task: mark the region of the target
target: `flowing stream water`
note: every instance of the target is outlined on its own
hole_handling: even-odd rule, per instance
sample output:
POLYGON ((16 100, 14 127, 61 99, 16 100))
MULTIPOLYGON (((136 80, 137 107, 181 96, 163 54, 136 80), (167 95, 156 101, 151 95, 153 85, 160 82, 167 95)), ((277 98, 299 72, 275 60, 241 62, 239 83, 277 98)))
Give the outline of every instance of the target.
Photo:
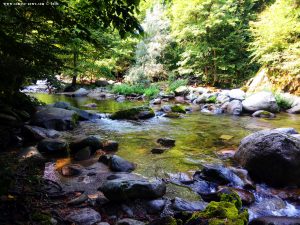
MULTIPOLYGON (((143 121, 126 121, 112 120, 105 118, 94 121, 81 122, 79 126, 71 131, 63 133, 63 137, 72 140, 75 136, 86 135, 95 135, 105 139, 115 140, 119 142, 119 150, 117 154, 122 157, 137 164, 137 168, 134 172, 150 178, 157 177, 166 178, 178 173, 184 173, 190 176, 197 170, 201 169, 202 165, 211 163, 215 163, 231 165, 231 160, 220 157, 219 152, 229 150, 236 150, 241 139, 249 134, 259 130, 283 127, 293 127, 300 132, 300 116, 283 113, 277 114, 277 117, 273 119, 254 118, 247 116, 238 117, 225 115, 209 115, 198 112, 194 112, 189 114, 185 114, 183 118, 173 119, 158 117, 143 121), (156 140, 162 137, 167 137, 176 139, 176 146, 165 152, 157 155, 151 153, 151 149, 157 146, 156 140)), ((148 104, 148 102, 133 102, 127 101, 120 103, 113 100, 96 100, 88 98, 72 98, 61 95, 33 94, 40 100, 48 104, 60 101, 68 102, 72 105, 85 110, 91 109, 83 106, 90 103, 96 103, 97 107, 93 109, 99 113, 110 113, 135 106, 148 104)), ((259 215, 261 211, 265 210, 269 210, 270 214, 279 215, 299 216, 298 206, 287 203, 274 198, 264 205, 263 209, 259 206, 267 200, 258 193, 256 197, 257 202, 256 207, 249 211, 252 217, 259 215)), ((179 196, 186 199, 195 200, 196 195, 190 191, 183 188, 172 186, 169 190, 168 194, 170 197, 179 196)), ((57 165, 61 166, 73 160, 69 158, 57 160, 57 165)), ((271 189, 262 185, 261 188, 271 196, 275 196, 271 189)))

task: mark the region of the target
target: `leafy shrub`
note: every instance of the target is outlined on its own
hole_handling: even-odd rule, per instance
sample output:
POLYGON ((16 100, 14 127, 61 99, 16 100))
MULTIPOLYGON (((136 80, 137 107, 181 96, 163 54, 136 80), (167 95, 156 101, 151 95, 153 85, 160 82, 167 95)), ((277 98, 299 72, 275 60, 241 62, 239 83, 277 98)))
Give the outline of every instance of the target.
POLYGON ((277 103, 280 108, 280 109, 284 110, 289 109, 291 108, 293 103, 292 102, 292 101, 284 97, 282 94, 278 93, 276 95, 275 93, 275 98, 277 103))
POLYGON ((155 97, 159 92, 159 88, 155 85, 152 85, 148 87, 146 87, 142 85, 136 85, 123 84, 119 85, 114 85, 112 89, 113 92, 119 94, 125 95, 129 95, 134 94, 143 95, 143 94, 149 98, 155 97))
POLYGON ((188 81, 187 79, 180 79, 173 81, 169 82, 169 84, 168 91, 170 92, 174 92, 178 87, 187 85, 188 81))

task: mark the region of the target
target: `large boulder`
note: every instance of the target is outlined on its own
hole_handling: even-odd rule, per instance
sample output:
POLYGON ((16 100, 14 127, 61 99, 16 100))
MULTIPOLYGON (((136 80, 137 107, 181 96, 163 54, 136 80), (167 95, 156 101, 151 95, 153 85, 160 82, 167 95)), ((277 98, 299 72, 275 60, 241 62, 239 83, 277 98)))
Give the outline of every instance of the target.
POLYGON ((78 151, 87 147, 89 147, 92 153, 93 151, 93 154, 96 150, 101 149, 102 149, 103 145, 102 140, 99 138, 95 136, 85 136, 77 138, 70 142, 70 149, 71 153, 77 153, 78 151))
POLYGON ((23 132, 25 137, 30 140, 39 141, 46 138, 58 138, 60 135, 58 131, 50 129, 49 130, 41 127, 35 126, 25 125, 23 128, 23 132))
POLYGON ((143 119, 147 119, 151 118, 155 116, 155 114, 152 108, 148 107, 137 107, 129 109, 119 111, 114 113, 109 117, 114 120, 116 119, 120 119, 120 120, 124 119, 133 120, 143 119))
POLYGON ((49 129, 60 130, 58 131, 70 130, 74 128, 76 126, 79 116, 76 112, 69 110, 59 108, 49 107, 43 107, 38 110, 33 116, 30 123, 37 126, 43 127, 49 129))
POLYGON ((274 96, 271 92, 263 91, 254 94, 248 97, 242 102, 243 108, 245 111, 254 112, 260 110, 265 110, 271 112, 278 112, 279 110, 279 108, 276 102, 276 100, 274 96))
POLYGON ((286 111, 289 113, 294 114, 300 114, 300 104, 294 106, 290 109, 286 111))
POLYGON ((37 147, 40 152, 43 152, 49 154, 54 154, 65 155, 69 152, 67 151, 68 147, 68 142, 63 139, 43 139, 43 140, 39 142, 37 147))
POLYGON ((227 95, 231 100, 239 100, 241 101, 245 99, 245 95, 246 95, 244 91, 240 89, 233 89, 229 91, 227 95))
POLYGON ((58 108, 69 110, 71 110, 77 113, 79 117, 80 120, 86 120, 99 119, 102 117, 94 113, 88 112, 88 111, 77 108, 70 105, 70 103, 64 102, 57 102, 53 104, 53 107, 58 108))
POLYGON ((166 184, 160 180, 156 180, 150 181, 143 178, 136 178, 121 177, 111 180, 106 180, 99 189, 101 191, 104 193, 105 197, 112 201, 124 201, 132 199, 154 199, 162 197, 166 191, 166 184))
POLYGON ((235 154, 234 158, 244 167, 248 170, 250 176, 255 180, 259 182, 264 182, 271 185, 276 186, 300 185, 300 140, 286 133, 275 130, 264 130, 252 134, 244 138, 241 142, 237 152, 235 154))

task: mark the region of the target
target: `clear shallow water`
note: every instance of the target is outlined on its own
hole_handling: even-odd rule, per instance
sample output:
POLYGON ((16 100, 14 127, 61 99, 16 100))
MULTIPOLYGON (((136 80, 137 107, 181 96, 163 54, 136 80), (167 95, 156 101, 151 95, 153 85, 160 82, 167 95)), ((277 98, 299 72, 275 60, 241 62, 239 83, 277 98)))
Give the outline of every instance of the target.
MULTIPOLYGON (((153 177, 168 178, 173 174, 183 172, 189 177, 204 164, 211 163, 220 163, 231 164, 232 162, 222 159, 218 156, 218 152, 225 150, 236 150, 239 144, 240 140, 249 134, 259 130, 283 127, 293 127, 300 132, 300 116, 282 113, 277 115, 276 119, 269 119, 253 118, 249 116, 238 117, 225 115, 211 115, 203 114, 198 111, 189 114, 185 114, 183 118, 173 119, 158 117, 143 121, 125 121, 111 120, 106 118, 91 122, 81 122, 77 128, 71 131, 63 132, 63 137, 70 140, 74 139, 76 136, 89 135, 99 136, 104 139, 109 139, 119 141, 119 150, 117 154, 124 158, 137 164, 137 168, 134 172, 147 177, 153 177), (151 149, 157 146, 156 140, 162 137, 168 137, 176 139, 176 146, 161 154, 156 155, 151 153, 151 149)), ((96 103, 98 107, 91 109, 99 113, 112 113, 119 110, 130 108, 135 106, 149 104, 146 102, 131 102, 127 101, 120 103, 113 100, 98 100, 87 98, 73 98, 60 95, 34 94, 38 99, 48 104, 60 101, 68 102, 74 106, 79 108, 91 110, 83 105, 91 103, 96 103)), ((262 197, 257 194, 255 203, 249 209, 250 219, 263 215, 292 216, 300 217, 300 211, 299 206, 282 201, 268 200, 271 196, 276 196, 269 187, 262 186, 261 188, 270 197, 262 197)), ((182 187, 172 184, 167 184, 167 196, 171 198, 178 197, 193 201, 199 199, 198 195, 187 188, 182 187)), ((52 167, 46 168, 45 173, 49 170, 50 174, 54 174, 55 179, 59 179, 63 182, 69 182, 57 175, 57 169, 66 164, 73 163, 78 163, 69 158, 65 159, 58 159, 52 167)), ((84 166, 88 166, 94 163, 96 159, 79 162, 84 166)))
MULTIPOLYGON (((217 153, 221 150, 227 149, 229 150, 236 149, 241 139, 249 134, 262 129, 266 129, 282 127, 293 127, 300 131, 300 116, 282 113, 277 115, 276 119, 269 119, 253 118, 248 116, 238 117, 223 115, 218 116, 202 114, 198 111, 193 113, 184 115, 183 118, 173 119, 158 117, 144 121, 121 121, 106 119, 101 119, 94 122, 83 122, 74 130, 70 132, 65 132, 64 136, 71 139, 78 135, 97 135, 105 139, 115 140, 119 142, 119 150, 117 154, 138 165, 136 172, 148 177, 165 177, 169 173, 185 172, 190 173, 200 168, 202 164, 209 163, 220 163, 222 162, 217 153), (176 139, 176 146, 162 154, 156 155, 151 153, 151 149, 158 146, 156 140, 162 137, 168 137, 176 139), (228 135, 233 138, 226 140, 222 139, 221 135, 228 135)), ((92 110, 83 106, 89 103, 96 103, 98 107, 91 109, 101 113, 109 113, 139 105, 147 104, 147 102, 131 102, 127 101, 120 103, 113 100, 98 100, 87 98, 73 98, 60 95, 37 94, 33 95, 45 103, 50 104, 59 101, 70 102, 73 106, 85 109, 92 110)))

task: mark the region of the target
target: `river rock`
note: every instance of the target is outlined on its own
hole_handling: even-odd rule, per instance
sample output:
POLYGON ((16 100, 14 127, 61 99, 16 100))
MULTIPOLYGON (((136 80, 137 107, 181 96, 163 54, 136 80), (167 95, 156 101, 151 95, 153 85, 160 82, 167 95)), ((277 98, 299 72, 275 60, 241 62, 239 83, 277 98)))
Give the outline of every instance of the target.
POLYGON ((221 94, 219 94, 216 100, 217 102, 223 104, 230 101, 230 98, 228 96, 221 94))
POLYGON ((109 82, 106 80, 96 80, 94 84, 98 87, 105 87, 109 85, 109 82))
POLYGON ((197 171, 194 175, 194 179, 196 180, 200 178, 201 181, 201 179, 221 185, 233 184, 232 185, 241 187, 245 184, 244 183, 234 172, 227 168, 223 166, 219 165, 206 165, 201 171, 197 171))
POLYGON ((181 105, 177 104, 172 106, 171 107, 171 111, 174 113, 181 113, 185 114, 186 113, 185 108, 181 105))
POLYGON ((150 181, 143 178, 134 178, 122 177, 117 179, 109 180, 105 181, 99 189, 101 191, 102 191, 107 198, 112 201, 126 201, 132 199, 154 199, 162 197, 166 191, 166 185, 163 181, 159 180, 154 180, 150 181))
POLYGON ((227 95, 231 100, 237 100, 242 101, 244 100, 246 95, 244 91, 240 89, 233 89, 229 91, 227 95))
POLYGON ((145 223, 140 221, 128 218, 124 218, 122 219, 118 221, 117 221, 116 225, 145 225, 145 223))
POLYGON ((76 126, 79 116, 76 112, 69 110, 51 107, 42 107, 36 112, 32 118, 30 123, 33 125, 39 126, 48 129, 52 129, 60 131, 69 130, 73 129, 76 126))
POLYGON ((232 100, 234 101, 230 101, 227 105, 226 110, 226 112, 232 115, 236 115, 237 116, 241 114, 242 112, 243 107, 241 101, 237 100, 232 100))
POLYGON ((152 100, 151 99, 150 104, 157 105, 161 104, 161 98, 157 98, 152 100))
POLYGON ((167 138, 160 138, 157 140, 157 144, 158 143, 163 146, 166 147, 171 147, 175 146, 175 139, 167 138))
POLYGON ((173 91, 175 92, 175 95, 180 96, 181 95, 185 95, 189 93, 189 88, 186 86, 181 86, 175 89, 177 90, 173 91))
POLYGON ((71 153, 75 154, 75 153, 84 148, 89 147, 92 153, 94 153, 96 150, 101 149, 103 148, 103 144, 101 139, 97 137, 93 136, 87 136, 85 137, 81 137, 77 138, 74 140, 70 142, 70 149, 71 153))
POLYGON ((57 102, 53 104, 53 107, 58 108, 69 110, 71 110, 77 113, 79 117, 80 120, 87 120, 100 119, 101 117, 101 116, 92 112, 88 112, 88 111, 77 108, 72 106, 68 103, 64 102, 57 102))
POLYGON ((164 114, 163 117, 175 119, 176 118, 181 118, 181 115, 178 113, 168 112, 164 114))
POLYGON ((51 129, 46 129, 41 127, 35 126, 25 125, 23 129, 23 132, 25 137, 30 140, 39 141, 46 138, 58 138, 60 135, 58 131, 51 129))
POLYGON ((75 91, 72 95, 74 97, 83 97, 88 95, 89 93, 89 91, 84 88, 79 88, 79 89, 75 91))
POLYGON ((253 220, 248 224, 251 225, 299 225, 300 223, 300 218, 286 217, 270 216, 267 216, 263 217, 257 218, 253 220))
POLYGON ((82 171, 82 167, 80 165, 74 164, 69 164, 71 165, 66 165, 61 168, 61 174, 64 176, 75 176, 80 175, 82 171))
POLYGON ((186 103, 185 102, 185 98, 182 96, 176 96, 175 99, 175 103, 182 104, 186 103))
POLYGON ((206 207, 206 203, 202 201, 196 201, 190 202, 177 197, 175 197, 172 201, 172 202, 171 206, 173 210, 178 211, 191 211, 189 212, 196 211, 202 211, 206 207))
POLYGON ((292 108, 287 110, 288 113, 295 114, 300 114, 300 104, 298 104, 292 107, 292 108))
POLYGON ((106 141, 105 141, 102 143, 103 147, 102 147, 104 151, 109 151, 107 152, 113 151, 114 151, 114 152, 118 150, 119 144, 118 142, 112 140, 108 140, 106 141))
POLYGON ((276 116, 276 115, 270 112, 263 110, 259 110, 255 112, 252 114, 252 117, 269 118, 275 118, 276 116))
POLYGON ((175 93, 169 92, 170 93, 160 92, 159 95, 161 98, 166 99, 173 99, 175 97, 175 93))
POLYGON ((131 172, 136 168, 135 164, 124 159, 116 155, 114 155, 110 158, 109 165, 110 169, 115 172, 131 172))
POLYGON ((67 214, 65 218, 67 222, 68 221, 74 223, 77 225, 92 225, 96 223, 101 221, 101 217, 99 213, 93 209, 89 208, 82 208, 80 209, 74 210, 67 214))
POLYGON ((168 148, 163 148, 155 147, 157 148, 153 148, 151 151, 152 154, 161 154, 168 150, 168 148))
POLYGON ((282 132, 286 134, 291 134, 291 135, 295 134, 299 134, 298 131, 293 128, 277 128, 273 130, 275 131, 282 132))
POLYGON ((286 209, 287 209, 287 203, 280 198, 276 196, 266 195, 262 195, 258 194, 256 202, 250 206, 249 206, 248 210, 250 215, 250 217, 255 217, 270 216, 275 214, 273 213, 277 213, 286 209))
POLYGON ((87 160, 91 157, 92 153, 91 149, 89 148, 91 147, 87 147, 83 148, 75 152, 77 153, 73 154, 73 156, 76 161, 80 161, 87 160))
POLYGON ((160 213, 164 208, 166 203, 166 200, 162 199, 154 199, 156 200, 151 200, 146 202, 146 207, 147 213, 152 214, 160 213))
POLYGON ((250 177, 259 182, 264 182, 271 185, 277 186, 300 185, 300 140, 290 135, 274 130, 264 130, 252 134, 244 138, 241 142, 237 152, 235 154, 234 158, 245 168, 249 171, 250 177))
POLYGON ((66 141, 62 139, 43 139, 43 140, 39 142, 37 147, 40 152, 48 153, 49 154, 54 154, 65 155, 68 153, 67 148, 68 150, 68 145, 67 141, 66 141))
POLYGON ((245 111, 254 112, 260 110, 265 110, 271 112, 278 112, 279 110, 279 108, 276 102, 276 100, 274 96, 271 92, 263 91, 254 94, 248 97, 242 102, 243 108, 245 111))
POLYGON ((117 119, 121 119, 119 120, 125 119, 132 120, 147 119, 151 118, 155 116, 155 114, 152 108, 148 107, 137 107, 129 109, 126 110, 122 110, 114 113, 109 117, 114 120, 117 119))
POLYGON ((79 196, 74 198, 67 202, 68 205, 78 205, 83 203, 88 200, 88 196, 87 195, 83 193, 84 194, 79 195, 79 196))

